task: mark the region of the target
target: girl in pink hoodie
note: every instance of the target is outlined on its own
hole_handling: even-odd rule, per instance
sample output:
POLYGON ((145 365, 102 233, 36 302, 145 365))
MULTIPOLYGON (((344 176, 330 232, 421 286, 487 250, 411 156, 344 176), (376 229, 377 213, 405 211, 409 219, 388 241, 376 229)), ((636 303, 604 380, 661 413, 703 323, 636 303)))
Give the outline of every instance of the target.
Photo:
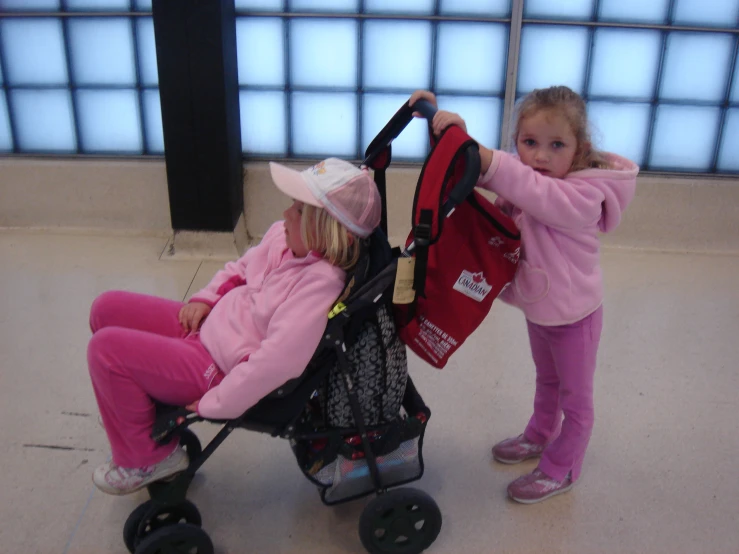
POLYGON ((380 224, 381 198, 369 174, 342 160, 330 158, 302 172, 270 163, 272 178, 278 188, 295 200, 284 213, 285 220, 273 224, 259 245, 248 250, 242 258, 229 264, 186 303, 121 291, 106 292, 95 300, 91 309, 90 323, 93 334, 88 347, 89 369, 102 420, 112 448, 112 460, 94 470, 93 479, 96 486, 108 494, 127 494, 188 468, 187 453, 176 444, 158 445, 149 437, 155 418, 154 399, 167 404, 185 406, 203 417, 213 419, 234 419, 290 379, 300 376, 316 350, 328 321, 328 313, 344 287, 346 274, 358 261, 360 244, 380 224))
MULTIPOLYGON (((499 462, 513 464, 532 458, 542 457, 535 471, 515 480, 508 487, 509 496, 520 503, 534 503, 570 490, 579 477, 594 421, 593 398, 593 381, 603 318, 603 290, 598 233, 611 231, 619 224, 623 212, 634 196, 638 166, 623 157, 594 150, 590 141, 585 102, 568 87, 558 86, 532 92, 519 103, 515 119, 514 140, 518 156, 480 146, 481 175, 478 185, 498 194, 496 204, 512 217, 521 231, 522 243, 519 266, 513 282, 501 296, 503 300, 520 308, 526 316, 532 353, 537 373, 533 415, 523 433, 493 446, 493 456, 499 462)), ((455 113, 438 111, 431 126, 436 135, 452 123, 466 129, 463 119, 455 113)), ((421 97, 435 104, 434 94, 419 90, 411 98, 410 105, 421 97)))

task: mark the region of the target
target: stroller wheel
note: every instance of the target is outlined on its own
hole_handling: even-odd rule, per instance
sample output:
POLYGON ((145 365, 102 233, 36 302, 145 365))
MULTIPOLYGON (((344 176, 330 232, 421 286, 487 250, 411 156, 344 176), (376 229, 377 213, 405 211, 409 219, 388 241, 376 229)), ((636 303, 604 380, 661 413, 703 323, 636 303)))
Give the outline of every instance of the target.
POLYGON ((180 445, 187 452, 190 463, 198 457, 199 457, 202 452, 202 446, 196 434, 188 429, 183 429, 179 434, 180 445))
POLYGON ((168 554, 172 553, 193 554, 213 554, 214 550, 212 542, 208 534, 199 527, 185 523, 162 528, 147 536, 136 548, 135 554, 168 554))
POLYGON ((441 529, 442 517, 437 504, 427 493, 413 488, 403 488, 390 491, 375 498, 367 505, 361 515, 359 523, 359 533, 362 544, 370 554, 418 554, 430 546, 436 539, 441 529))
POLYGON ((178 505, 155 507, 153 501, 149 500, 137 507, 129 516, 124 525, 123 534, 124 542, 130 553, 138 552, 137 547, 150 535, 164 528, 173 526, 183 522, 199 528, 202 522, 201 516, 196 506, 191 502, 187 500, 178 505))

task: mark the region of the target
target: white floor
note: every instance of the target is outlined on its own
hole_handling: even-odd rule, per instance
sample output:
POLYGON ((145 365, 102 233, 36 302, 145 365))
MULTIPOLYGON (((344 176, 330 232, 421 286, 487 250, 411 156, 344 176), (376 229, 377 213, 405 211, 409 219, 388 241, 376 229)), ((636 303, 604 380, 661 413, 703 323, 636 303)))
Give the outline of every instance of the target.
MULTIPOLYGON (((491 443, 521 431, 530 413, 534 375, 522 316, 506 306, 496 305, 490 317, 442 372, 411 358, 411 373, 432 412, 425 443, 426 476, 414 485, 434 496, 445 516, 442 531, 429 553, 639 553, 739 553, 739 479, 737 475, 739 447, 739 257, 663 254, 608 250, 603 257, 607 280, 606 325, 597 377, 596 424, 582 479, 571 492, 534 506, 516 505, 505 498, 506 483, 535 466, 535 462, 506 467, 491 461, 491 443)), ((168 240, 162 237, 100 236, 4 231, 0 232, 0 420, 2 487, 0 494, 0 551, 4 554, 125 554, 121 528, 130 511, 147 498, 145 492, 117 499, 97 491, 89 480, 93 467, 109 456, 105 436, 97 421, 96 407, 86 370, 87 316, 92 299, 103 290, 119 288, 183 299, 207 282, 222 262, 159 260, 168 240)), ((202 469, 191 489, 190 498, 197 504, 218 553, 362 553, 356 526, 364 500, 328 509, 321 504, 315 489, 301 474, 285 441, 243 431, 234 433, 202 469)), ((194 427, 204 441, 215 433, 216 427, 202 423, 194 427)))

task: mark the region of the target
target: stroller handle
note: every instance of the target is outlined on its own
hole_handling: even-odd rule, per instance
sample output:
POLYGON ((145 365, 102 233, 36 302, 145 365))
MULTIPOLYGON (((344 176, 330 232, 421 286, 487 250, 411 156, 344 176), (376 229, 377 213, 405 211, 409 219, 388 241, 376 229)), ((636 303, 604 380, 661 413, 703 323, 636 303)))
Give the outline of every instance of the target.
POLYGON ((365 153, 365 159, 361 164, 372 167, 374 162, 400 134, 414 118, 413 113, 418 111, 430 122, 433 118, 437 110, 435 106, 426 100, 418 100, 411 108, 406 101, 384 127, 376 136, 369 145, 365 153))
MULTIPOLYGON (((367 147, 362 165, 372 168, 377 172, 382 171, 383 178, 382 183, 378 185, 383 201, 383 214, 386 209, 384 171, 390 164, 390 145, 400 134, 414 118, 413 113, 418 112, 430 123, 438 110, 433 104, 426 100, 417 100, 411 107, 406 101, 367 147)), ((457 205, 464 201, 472 192, 480 176, 481 163, 478 144, 473 142, 464 150, 465 172, 450 193, 440 211, 440 215, 443 219, 451 214, 457 205)), ((416 246, 412 242, 402 254, 410 256, 416 246)), ((386 222, 383 218, 382 228, 387 233, 386 222)))
POLYGON ((415 102, 410 108, 412 113, 417 112, 421 113, 429 122, 433 119, 438 110, 433 104, 426 100, 420 99, 415 102))

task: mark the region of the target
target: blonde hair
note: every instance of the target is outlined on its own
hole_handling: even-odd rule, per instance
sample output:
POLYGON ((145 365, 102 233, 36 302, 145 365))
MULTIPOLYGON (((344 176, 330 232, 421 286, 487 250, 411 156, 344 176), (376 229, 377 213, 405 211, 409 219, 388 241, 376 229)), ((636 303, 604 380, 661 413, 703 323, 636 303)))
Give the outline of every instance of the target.
POLYGON ((522 120, 544 110, 553 111, 564 117, 570 126, 577 142, 577 147, 573 163, 569 171, 572 172, 588 168, 608 168, 609 166, 602 153, 595 150, 592 145, 587 115, 586 105, 582 97, 566 86, 555 86, 544 89, 537 89, 525 96, 517 105, 515 113, 513 136, 513 144, 516 146, 522 120))
POLYGON ((361 246, 361 239, 352 233, 324 209, 310 205, 304 203, 301 221, 301 237, 303 242, 308 249, 317 253, 328 260, 332 264, 346 271, 351 270, 357 263, 359 259, 361 246))

